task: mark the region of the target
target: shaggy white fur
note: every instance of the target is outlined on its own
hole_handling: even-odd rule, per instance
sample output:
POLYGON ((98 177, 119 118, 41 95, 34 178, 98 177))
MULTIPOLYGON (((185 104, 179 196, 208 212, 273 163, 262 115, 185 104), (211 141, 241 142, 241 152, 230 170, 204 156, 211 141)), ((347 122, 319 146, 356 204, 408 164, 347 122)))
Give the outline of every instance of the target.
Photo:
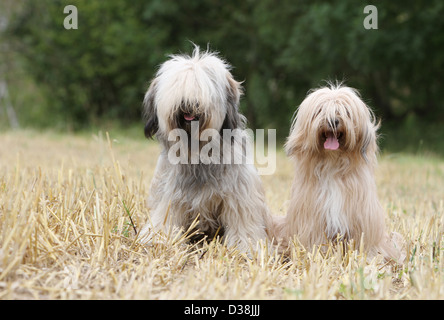
MULTIPOLYGON (((245 118, 237 111, 241 94, 241 84, 234 80, 229 70, 229 65, 214 53, 208 52, 200 52, 196 45, 192 56, 174 55, 160 67, 145 96, 144 105, 146 122, 145 133, 147 137, 156 136, 162 146, 162 150, 151 185, 148 203, 151 213, 151 218, 140 234, 141 241, 148 241, 151 231, 168 228, 172 226, 186 230, 198 216, 199 222, 197 226, 200 236, 214 237, 216 233, 223 236, 228 246, 237 246, 242 252, 256 246, 258 240, 266 239, 270 218, 260 178, 254 165, 244 162, 236 164, 224 163, 183 163, 172 164, 167 153, 177 141, 170 141, 169 134, 174 129, 184 129, 190 139, 200 139, 191 135, 191 121, 198 121, 199 127, 198 136, 205 128, 220 131, 219 140, 229 139, 227 144, 231 155, 243 154, 247 137, 245 133, 245 118), (230 135, 224 136, 224 129, 230 129, 230 135)), ((209 142, 199 141, 199 151, 209 142)), ((228 150, 221 147, 220 152, 224 153, 228 150)), ((194 152, 187 143, 189 153, 194 152)), ((174 152, 180 152, 184 149, 179 149, 174 152)))

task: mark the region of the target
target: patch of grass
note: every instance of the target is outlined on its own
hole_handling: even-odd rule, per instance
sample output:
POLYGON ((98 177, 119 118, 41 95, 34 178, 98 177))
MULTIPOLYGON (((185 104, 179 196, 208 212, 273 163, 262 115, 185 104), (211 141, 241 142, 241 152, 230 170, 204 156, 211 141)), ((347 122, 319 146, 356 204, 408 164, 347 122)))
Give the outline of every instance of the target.
MULTIPOLYGON (((109 134, 109 141, 104 133, 71 135, 25 131, 0 133, 0 299, 367 299, 444 299, 443 267, 444 183, 444 163, 439 157, 382 153, 376 177, 382 204, 386 208, 388 229, 399 232, 407 241, 406 264, 399 269, 384 263, 380 256, 370 261, 360 250, 344 252, 330 245, 325 253, 315 249, 309 252, 294 242, 287 257, 281 256, 264 242, 259 244, 261 250, 250 258, 216 240, 192 245, 187 243, 187 237, 161 233, 154 235, 154 240, 149 246, 141 246, 136 242, 135 229, 139 230, 148 219, 146 200, 160 148, 156 142, 130 138, 120 132, 109 134)), ((293 172, 291 163, 282 152, 277 152, 277 173, 262 177, 268 202, 273 214, 284 214, 293 172)))
POLYGON ((444 123, 436 122, 422 122, 412 117, 408 117, 402 124, 396 123, 384 122, 380 130, 380 139, 379 139, 381 148, 384 152, 395 153, 407 153, 419 156, 429 155, 429 154, 435 157, 444 157, 444 131, 443 129, 444 123))

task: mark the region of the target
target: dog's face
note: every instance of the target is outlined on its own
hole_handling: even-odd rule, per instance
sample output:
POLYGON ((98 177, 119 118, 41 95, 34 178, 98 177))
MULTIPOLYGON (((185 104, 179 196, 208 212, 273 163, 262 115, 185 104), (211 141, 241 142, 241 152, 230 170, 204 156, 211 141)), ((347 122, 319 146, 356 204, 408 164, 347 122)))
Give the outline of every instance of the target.
POLYGON ((200 131, 208 127, 208 118, 205 114, 199 107, 199 103, 197 102, 190 104, 182 103, 177 109, 169 120, 169 127, 172 129, 181 129, 186 130, 187 134, 191 134, 191 126, 193 121, 197 121, 199 124, 200 131))
POLYGON ((216 130, 240 128, 244 125, 242 116, 238 112, 239 101, 241 94, 241 88, 240 83, 234 80, 229 70, 228 64, 214 54, 208 52, 200 53, 197 46, 191 56, 171 56, 171 59, 162 64, 147 92, 144 101, 144 115, 146 120, 145 135, 149 138, 154 136, 167 137, 169 132, 174 129, 184 129, 189 135, 191 128, 192 121, 198 121, 200 131, 211 128, 216 130))
POLYGON ((359 97, 356 91, 349 87, 328 87, 319 89, 314 91, 303 101, 298 110, 289 136, 286 145, 286 150, 289 155, 294 155, 308 152, 326 156, 343 153, 351 154, 357 157, 362 157, 365 161, 369 152, 376 152, 376 132, 377 126, 374 121, 372 113, 369 109, 359 97))

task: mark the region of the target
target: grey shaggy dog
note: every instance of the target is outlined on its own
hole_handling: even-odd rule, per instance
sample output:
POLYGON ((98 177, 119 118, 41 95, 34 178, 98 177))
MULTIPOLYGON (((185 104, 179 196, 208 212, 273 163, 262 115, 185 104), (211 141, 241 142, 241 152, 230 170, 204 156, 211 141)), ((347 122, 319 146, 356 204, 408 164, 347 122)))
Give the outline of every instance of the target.
POLYGON ((200 221, 197 226, 198 232, 192 240, 197 240, 202 237, 212 238, 216 235, 222 235, 227 246, 235 246, 240 250, 245 252, 254 247, 260 239, 266 240, 271 217, 265 201, 265 197, 260 178, 254 165, 245 161, 246 144, 249 138, 245 132, 246 118, 237 111, 241 94, 241 84, 234 80, 229 70, 230 66, 216 54, 208 51, 201 52, 196 45, 192 55, 173 55, 161 65, 145 96, 144 102, 145 134, 147 138, 156 137, 162 147, 151 185, 148 203, 151 213, 150 220, 141 231, 139 238, 142 243, 150 241, 153 231, 166 230, 172 227, 187 230, 196 218, 200 221), (171 155, 191 158, 208 144, 218 142, 221 148, 211 150, 221 161, 208 163, 199 158, 197 162, 172 163, 171 155), (170 138, 177 128, 186 133, 186 139, 178 139, 170 138), (206 130, 219 133, 210 140, 202 139, 202 133, 206 130), (198 150, 192 148, 193 139, 198 142, 198 150), (242 162, 226 163, 237 157, 242 162), (192 129, 193 125, 198 128, 197 137, 192 129))

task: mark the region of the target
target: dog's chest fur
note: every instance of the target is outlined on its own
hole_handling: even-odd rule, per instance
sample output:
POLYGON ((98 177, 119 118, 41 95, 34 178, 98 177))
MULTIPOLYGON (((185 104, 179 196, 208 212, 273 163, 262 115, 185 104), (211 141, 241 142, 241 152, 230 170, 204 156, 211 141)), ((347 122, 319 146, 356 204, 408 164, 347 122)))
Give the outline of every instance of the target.
POLYGON ((223 209, 224 200, 230 199, 229 189, 223 181, 227 181, 226 176, 230 170, 226 170, 225 165, 211 165, 198 164, 194 165, 176 165, 172 173, 175 177, 175 185, 173 189, 177 191, 172 194, 172 202, 171 206, 178 209, 183 220, 180 224, 184 226, 190 225, 195 218, 199 215, 199 229, 209 236, 213 234, 219 229, 218 233, 219 235, 223 232, 220 219, 223 209))
POLYGON ((336 166, 329 163, 324 163, 317 167, 315 173, 319 182, 319 193, 316 198, 320 201, 318 204, 318 208, 320 208, 321 217, 325 222, 325 233, 329 239, 335 239, 339 235, 347 237, 349 230, 349 222, 347 221, 346 208, 347 195, 344 189, 342 178, 342 173, 336 169, 336 166))

